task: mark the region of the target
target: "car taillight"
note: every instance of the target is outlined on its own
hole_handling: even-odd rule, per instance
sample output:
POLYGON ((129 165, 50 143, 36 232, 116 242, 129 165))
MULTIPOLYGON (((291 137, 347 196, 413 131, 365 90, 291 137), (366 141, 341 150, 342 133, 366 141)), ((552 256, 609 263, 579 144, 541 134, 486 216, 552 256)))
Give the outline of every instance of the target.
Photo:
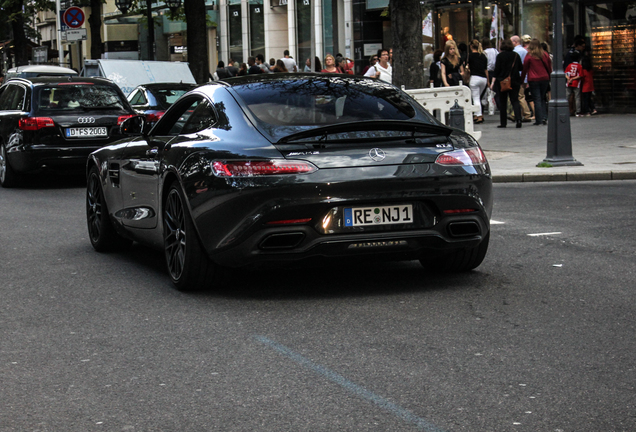
POLYGON ((165 111, 160 111, 158 112, 146 114, 146 120, 149 122, 157 122, 165 113, 165 111))
POLYGON ((242 177, 293 174, 302 174, 314 172, 318 169, 311 163, 303 161, 270 160, 268 161, 216 161, 212 163, 212 169, 215 175, 219 177, 242 177))
POLYGON ((52 127, 56 126, 52 118, 46 117, 27 117, 19 120, 19 124, 18 125, 19 129, 24 130, 38 130, 43 128, 52 127))
POLYGON ((122 115, 118 117, 118 119, 117 124, 120 125, 127 119, 136 116, 134 115, 122 115))
POLYGON ((466 166, 479 165, 487 163, 485 156, 480 147, 471 147, 469 148, 456 150, 440 154, 436 159, 435 163, 448 166, 466 166))

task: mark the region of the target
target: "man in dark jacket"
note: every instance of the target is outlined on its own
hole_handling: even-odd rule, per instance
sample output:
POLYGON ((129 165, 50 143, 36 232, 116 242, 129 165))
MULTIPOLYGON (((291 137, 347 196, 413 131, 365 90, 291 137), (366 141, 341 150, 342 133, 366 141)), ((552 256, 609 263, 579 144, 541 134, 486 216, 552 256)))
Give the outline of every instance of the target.
POLYGON ((514 111, 516 122, 516 127, 521 129, 522 123, 522 118, 518 95, 522 83, 520 75, 523 67, 520 56, 514 51, 512 42, 508 38, 501 43, 501 52, 497 55, 494 74, 491 78, 491 89, 499 93, 500 103, 500 125, 496 127, 505 128, 507 124, 507 100, 509 99, 512 105, 514 111), (500 82, 509 77, 511 80, 511 90, 505 91, 501 91, 500 82))

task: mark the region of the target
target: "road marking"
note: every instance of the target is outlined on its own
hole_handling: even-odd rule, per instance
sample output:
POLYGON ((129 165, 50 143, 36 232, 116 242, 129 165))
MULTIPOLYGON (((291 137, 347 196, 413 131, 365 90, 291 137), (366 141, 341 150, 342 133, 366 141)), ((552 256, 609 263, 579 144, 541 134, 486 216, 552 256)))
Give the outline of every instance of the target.
POLYGON ((492 220, 490 222, 491 225, 498 224, 504 224, 506 223, 502 221, 498 221, 492 220))
POLYGON ((548 232, 544 233, 540 233, 526 234, 529 236, 540 236, 557 235, 562 234, 562 232, 548 232))
POLYGON ((421 430, 433 432, 443 432, 443 431, 424 419, 376 394, 348 380, 341 375, 317 364, 299 354, 284 346, 263 336, 254 336, 256 340, 274 349, 299 364, 337 384, 354 394, 383 408, 398 417, 417 426, 421 430))

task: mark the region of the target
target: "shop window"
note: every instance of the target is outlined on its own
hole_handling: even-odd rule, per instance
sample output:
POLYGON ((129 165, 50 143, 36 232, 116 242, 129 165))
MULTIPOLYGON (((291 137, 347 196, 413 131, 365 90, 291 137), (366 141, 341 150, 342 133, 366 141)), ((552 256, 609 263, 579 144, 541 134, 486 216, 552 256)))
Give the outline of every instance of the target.
POLYGON ((241 11, 241 4, 240 0, 230 0, 228 5, 229 33, 229 57, 235 61, 240 63, 244 61, 243 58, 242 24, 241 11))
POLYGON ((249 4, 250 16, 250 54, 255 57, 258 54, 265 54, 264 18, 263 0, 250 0, 249 4))
POLYGON ((297 35, 298 57, 296 62, 300 70, 303 69, 306 59, 311 58, 311 34, 312 30, 311 25, 311 0, 296 0, 296 21, 297 35))

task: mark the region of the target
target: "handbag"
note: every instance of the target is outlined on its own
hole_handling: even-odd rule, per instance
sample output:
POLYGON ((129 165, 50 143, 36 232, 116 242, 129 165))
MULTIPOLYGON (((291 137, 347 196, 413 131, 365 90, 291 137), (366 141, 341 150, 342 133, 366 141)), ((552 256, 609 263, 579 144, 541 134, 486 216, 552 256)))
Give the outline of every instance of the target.
POLYGON ((464 73, 462 76, 462 78, 463 82, 467 84, 470 83, 470 79, 471 75, 470 69, 467 63, 464 68, 464 73))
POLYGON ((512 90, 512 87, 511 76, 516 60, 516 56, 515 58, 512 65, 510 73, 507 77, 500 81, 500 91, 503 92, 512 90))

